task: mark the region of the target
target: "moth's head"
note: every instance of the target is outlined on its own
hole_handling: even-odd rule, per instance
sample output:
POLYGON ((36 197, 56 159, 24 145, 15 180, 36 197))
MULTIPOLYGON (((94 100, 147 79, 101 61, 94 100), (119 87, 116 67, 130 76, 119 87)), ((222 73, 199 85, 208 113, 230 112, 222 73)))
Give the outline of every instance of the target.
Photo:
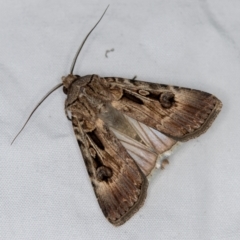
POLYGON ((66 77, 63 76, 62 79, 63 87, 63 91, 66 95, 68 92, 68 90, 71 85, 75 80, 79 78, 79 76, 77 75, 70 74, 66 77))

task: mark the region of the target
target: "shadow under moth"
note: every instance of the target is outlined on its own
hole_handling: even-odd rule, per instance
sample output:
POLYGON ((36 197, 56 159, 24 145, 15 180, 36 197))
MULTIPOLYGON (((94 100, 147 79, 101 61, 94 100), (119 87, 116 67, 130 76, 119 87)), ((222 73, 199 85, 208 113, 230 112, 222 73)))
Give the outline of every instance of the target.
POLYGON ((96 75, 89 75, 81 77, 72 73, 78 56, 87 38, 101 20, 107 10, 107 8, 99 20, 85 38, 74 59, 69 75, 62 78, 62 82, 52 90, 39 102, 14 140, 23 129, 36 109, 53 91, 62 86, 67 98, 65 102, 65 112, 67 117, 72 123, 73 129, 87 169, 96 197, 104 215, 111 223, 117 226, 126 222, 143 204, 146 197, 148 185, 148 177, 154 169, 161 167, 161 163, 179 142, 183 142, 199 136, 208 129, 220 111, 222 106, 221 101, 211 94, 197 90, 185 88, 116 77, 100 77, 96 75))

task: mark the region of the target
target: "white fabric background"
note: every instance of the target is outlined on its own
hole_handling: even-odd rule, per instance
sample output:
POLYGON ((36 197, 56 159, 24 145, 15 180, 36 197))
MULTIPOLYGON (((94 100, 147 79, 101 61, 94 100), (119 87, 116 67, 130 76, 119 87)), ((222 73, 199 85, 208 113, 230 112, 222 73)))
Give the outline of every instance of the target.
POLYGON ((240 239, 240 143, 239 139, 240 67, 240 1, 236 0, 150 0, 101 0, 43 0, 39 1, 21 0, 1 1, 0 16, 0 34, 1 38, 0 51, 0 121, 1 127, 0 150, 0 239, 168 239, 240 239), (10 143, 40 99, 54 86, 61 81, 61 76, 68 74, 73 57, 79 45, 87 33, 97 21, 110 2, 110 8, 100 24, 88 40, 81 54, 74 72, 80 75, 93 74, 131 78, 136 75, 139 80, 170 84, 198 89, 215 94, 223 103, 223 110, 207 133, 182 145, 170 159, 170 165, 151 180, 145 205, 126 223, 118 229, 106 221, 97 203, 70 123, 64 115, 64 102, 65 96, 60 89, 54 93, 42 104, 15 143, 10 147, 10 143), (116 50, 105 57, 105 51, 112 48, 116 50))

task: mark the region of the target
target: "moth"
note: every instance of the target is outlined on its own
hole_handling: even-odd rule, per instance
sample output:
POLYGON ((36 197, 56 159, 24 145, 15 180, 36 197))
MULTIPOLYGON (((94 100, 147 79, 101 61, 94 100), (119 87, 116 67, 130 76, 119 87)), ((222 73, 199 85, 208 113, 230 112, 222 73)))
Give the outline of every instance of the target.
POLYGON ((96 75, 79 76, 72 73, 78 56, 86 40, 105 14, 107 8, 101 17, 85 38, 74 59, 69 75, 62 78, 62 82, 53 89, 44 97, 33 111, 19 133, 20 133, 38 106, 56 89, 63 86, 63 91, 67 96, 65 103, 65 112, 67 117, 72 123, 73 129, 80 149, 98 202, 103 213, 109 222, 117 226, 126 222, 143 204, 146 197, 148 185, 148 178, 154 169, 160 167, 162 162, 168 155, 178 144, 178 142, 183 142, 199 136, 209 128, 221 109, 222 105, 221 101, 211 94, 197 90, 185 88, 116 77, 100 77, 96 75))

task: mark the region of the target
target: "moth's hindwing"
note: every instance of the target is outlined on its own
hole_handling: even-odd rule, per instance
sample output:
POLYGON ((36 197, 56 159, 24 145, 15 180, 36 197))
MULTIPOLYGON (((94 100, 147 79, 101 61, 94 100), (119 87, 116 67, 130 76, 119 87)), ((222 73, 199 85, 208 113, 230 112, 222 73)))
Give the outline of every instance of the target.
POLYGON ((155 167, 159 165, 159 160, 164 159, 169 152, 177 145, 177 141, 185 141, 198 136, 207 130, 221 109, 222 103, 211 94, 201 91, 120 78, 109 77, 101 78, 96 75, 90 75, 83 77, 70 75, 63 79, 64 91, 67 95, 65 110, 69 119, 71 119, 75 134, 85 162, 99 204, 106 218, 115 225, 121 225, 133 215, 143 204, 146 194, 148 184, 147 177, 155 167), (154 132, 156 130, 165 135, 159 136, 154 132))

